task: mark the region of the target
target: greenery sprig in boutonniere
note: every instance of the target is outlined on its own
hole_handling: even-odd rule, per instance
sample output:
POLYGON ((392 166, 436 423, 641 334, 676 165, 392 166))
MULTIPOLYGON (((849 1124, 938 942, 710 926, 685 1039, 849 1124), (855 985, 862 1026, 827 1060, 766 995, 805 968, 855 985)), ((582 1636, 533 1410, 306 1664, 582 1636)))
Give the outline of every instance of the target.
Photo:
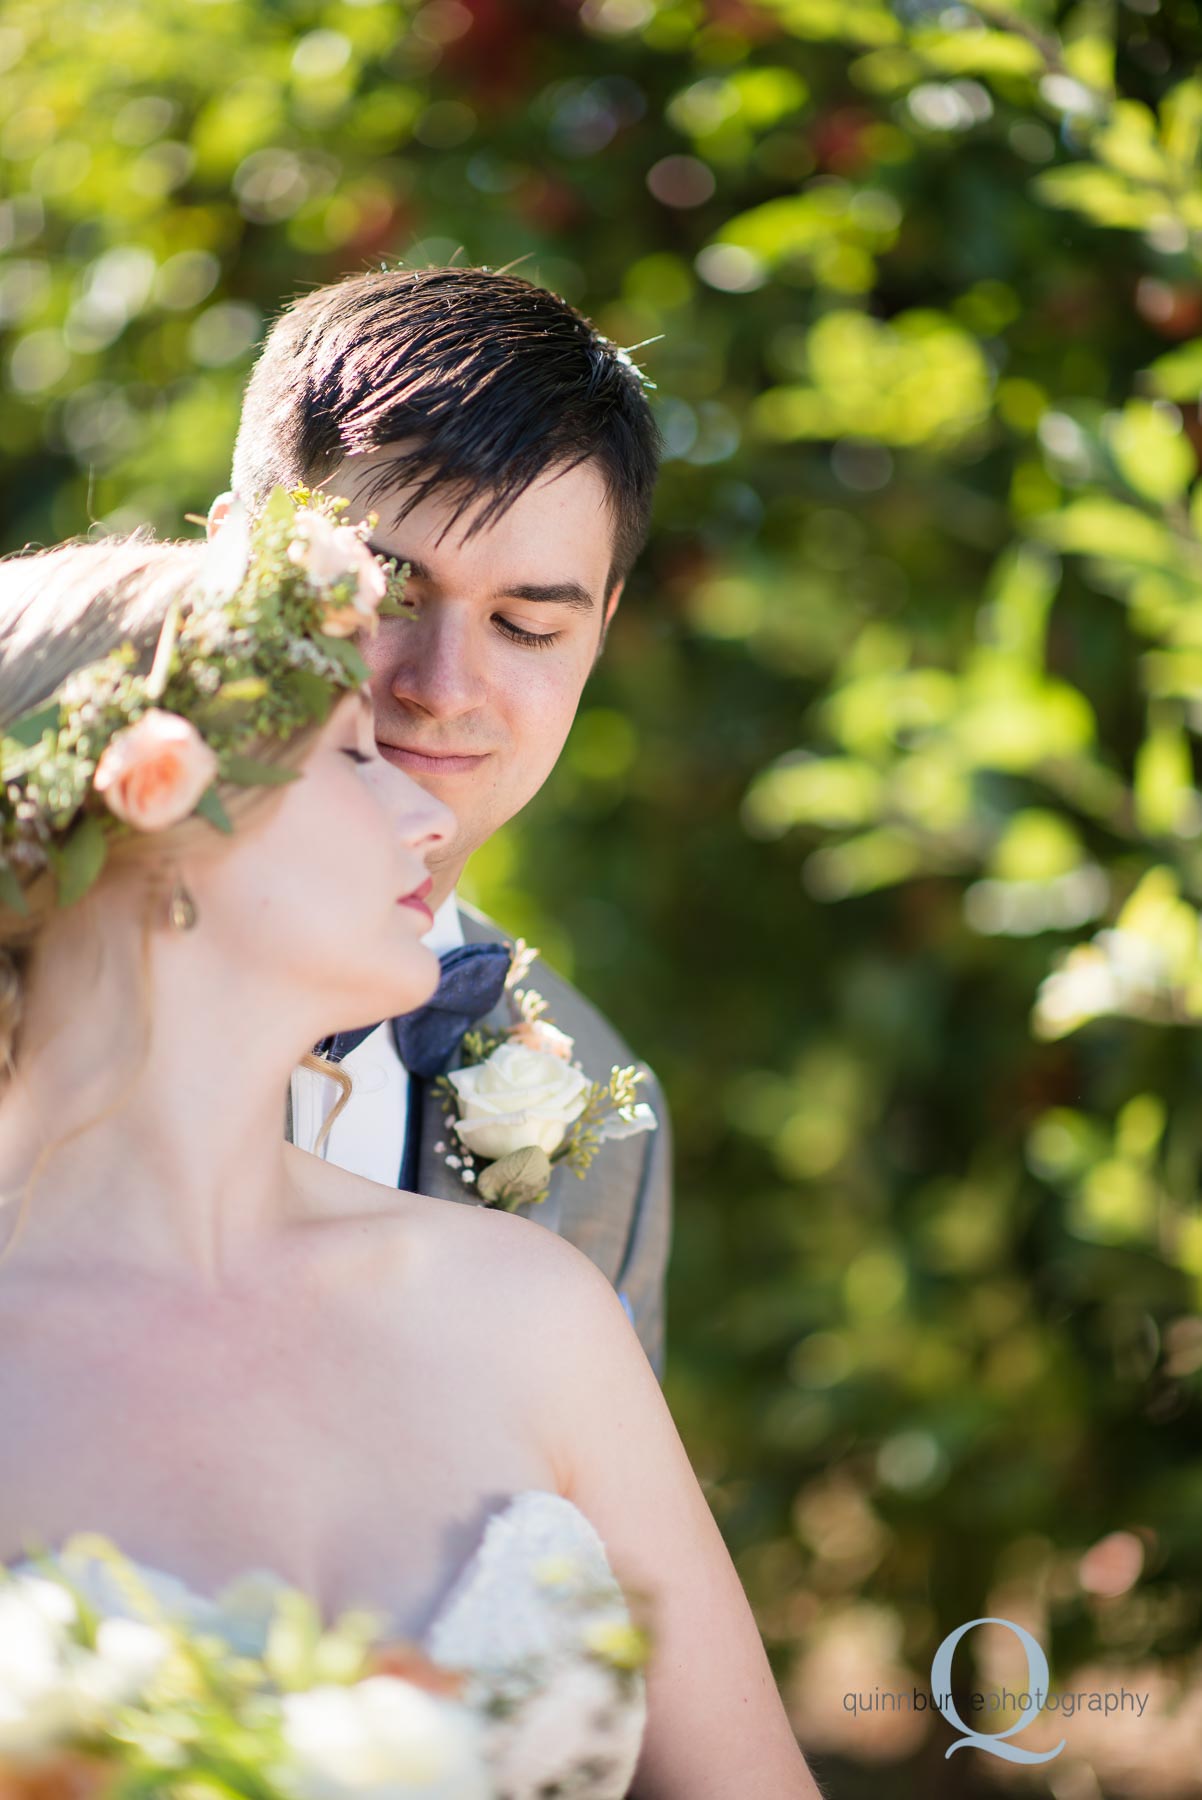
POLYGON ((504 1029, 479 1028, 467 1033, 462 1042, 463 1067, 438 1079, 454 1147, 436 1146, 467 1187, 473 1187, 486 1204, 509 1210, 545 1200, 555 1167, 563 1163, 582 1179, 604 1142, 657 1128, 653 1109, 636 1095, 647 1073, 636 1066, 613 1067, 605 1081, 591 1081, 574 1058, 574 1040, 551 1023, 546 1002, 535 990, 521 986, 539 952, 518 939, 505 989, 512 1022, 504 1029))

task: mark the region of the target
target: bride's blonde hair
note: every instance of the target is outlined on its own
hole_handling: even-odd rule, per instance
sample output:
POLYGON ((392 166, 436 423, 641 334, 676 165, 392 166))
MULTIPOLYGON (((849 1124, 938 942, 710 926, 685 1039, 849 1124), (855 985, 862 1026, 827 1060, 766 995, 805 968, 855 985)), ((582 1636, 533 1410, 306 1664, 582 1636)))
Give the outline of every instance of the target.
MULTIPOLYGON (((143 532, 128 536, 74 543, 0 559, 0 732, 52 697, 70 676, 127 643, 137 652, 139 672, 149 670, 168 610, 199 576, 205 549, 201 543, 156 542, 143 532)), ((24 913, 0 901, 0 1094, 14 1074, 19 1053, 24 986, 32 954, 57 903, 56 879, 44 869, 23 883, 24 913)), ((203 838, 212 843, 212 826, 192 818, 166 831, 129 834, 113 842, 105 870, 137 866, 145 879, 146 892, 140 1004, 144 1038, 143 1063, 149 1042, 149 952, 156 907, 164 915, 177 860, 203 838)), ((234 827, 279 801, 281 788, 221 786, 221 798, 234 827)), ((254 748, 255 760, 296 766, 303 761, 318 727, 312 726, 283 741, 264 738, 254 748)), ((334 1078, 342 1090, 339 1111, 351 1091, 346 1072, 307 1055, 302 1063, 334 1078)), ((65 1138, 43 1151, 26 1186, 26 1194, 49 1155, 65 1138)), ((92 1120, 69 1134, 73 1137, 99 1120, 92 1120)))

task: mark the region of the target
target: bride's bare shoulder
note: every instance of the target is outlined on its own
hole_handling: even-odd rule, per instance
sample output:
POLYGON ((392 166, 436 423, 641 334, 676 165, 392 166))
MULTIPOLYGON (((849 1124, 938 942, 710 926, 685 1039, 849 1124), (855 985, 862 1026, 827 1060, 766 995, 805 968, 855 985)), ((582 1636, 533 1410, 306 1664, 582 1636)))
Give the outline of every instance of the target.
POLYGON ((292 1149, 294 1187, 298 1197, 298 1212, 306 1221, 339 1227, 338 1238, 358 1244, 367 1255, 379 1258, 379 1276, 453 1284, 461 1302, 471 1294, 486 1305, 518 1305, 550 1290, 571 1292, 605 1282, 586 1257, 536 1220, 471 1203, 457 1203, 418 1193, 393 1190, 292 1149))
POLYGON ((499 1305, 517 1307, 556 1288, 571 1290, 597 1276, 592 1264, 576 1249, 536 1219, 477 1204, 460 1204, 417 1193, 405 1197, 410 1244, 420 1243, 432 1274, 444 1275, 463 1292, 468 1283, 499 1305))
POLYGON ((436 1369, 439 1391, 473 1396, 471 1405, 496 1405, 499 1417, 516 1420, 551 1459, 555 1486, 567 1493, 574 1465, 570 1448, 578 1428, 575 1394, 609 1371, 603 1404, 612 1404, 617 1390, 641 1378, 635 1362, 655 1385, 613 1286, 582 1252, 536 1220, 477 1205, 393 1191, 348 1175, 327 1190, 336 1196, 341 1223, 315 1240, 323 1246, 313 1285, 328 1287, 341 1305, 349 1298, 360 1324, 379 1329, 382 1345, 393 1347, 403 1368, 436 1369))

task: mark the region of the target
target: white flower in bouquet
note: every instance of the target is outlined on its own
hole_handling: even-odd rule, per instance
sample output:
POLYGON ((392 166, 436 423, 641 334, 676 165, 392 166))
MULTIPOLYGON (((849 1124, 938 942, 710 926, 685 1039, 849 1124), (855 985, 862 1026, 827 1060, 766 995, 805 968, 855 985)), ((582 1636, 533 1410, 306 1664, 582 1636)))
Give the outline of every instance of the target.
POLYGON ((101 1622, 97 1631, 95 1653, 79 1652, 74 1674, 74 1684, 81 1697, 102 1709, 126 1704, 142 1695, 171 1652, 169 1641, 163 1633, 149 1624, 124 1618, 111 1618, 101 1622))
POLYGON ((101 1723, 110 1710, 140 1696, 170 1651, 166 1638, 153 1627, 120 1617, 101 1621, 93 1650, 75 1640, 76 1604, 67 1589, 55 1582, 24 1575, 0 1591, 0 1754, 19 1757, 35 1756, 101 1723))
POLYGON ((457 1095, 461 1115, 454 1128, 465 1148, 485 1160, 497 1160, 526 1147, 537 1147, 550 1156, 561 1146, 570 1126, 585 1109, 591 1085, 587 1077, 558 1054, 528 1048, 519 1043, 507 1042, 499 1046, 486 1060, 448 1075, 457 1095))
POLYGON ((75 1618, 75 1606, 69 1594, 55 1583, 25 1578, 0 1592, 0 1752, 19 1755, 35 1753, 64 1739, 77 1725, 78 1705, 64 1677, 64 1664, 69 1645, 69 1633, 75 1618))
POLYGON ((391 1676, 375 1676, 348 1686, 325 1686, 283 1698, 285 1740, 293 1761, 282 1782, 297 1800, 490 1800, 494 1790, 483 1764, 479 1724, 465 1709, 391 1676))

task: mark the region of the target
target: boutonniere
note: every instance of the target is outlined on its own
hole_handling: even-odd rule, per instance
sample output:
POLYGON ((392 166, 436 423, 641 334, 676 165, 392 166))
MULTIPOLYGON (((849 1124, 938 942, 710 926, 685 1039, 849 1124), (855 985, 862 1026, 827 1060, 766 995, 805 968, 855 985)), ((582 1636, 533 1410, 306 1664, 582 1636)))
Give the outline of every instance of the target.
POLYGON ((478 1028, 465 1034, 461 1047, 463 1067, 438 1079, 452 1144, 435 1145, 466 1186, 473 1187, 486 1204, 508 1210, 545 1200, 554 1168, 563 1163, 582 1179, 605 1140, 630 1137, 658 1126, 653 1109, 636 1095, 647 1072, 635 1066, 612 1068, 606 1081, 593 1081, 574 1058, 575 1041, 552 1023, 543 997, 521 984, 539 953, 518 939, 505 991, 512 1021, 505 1029, 478 1028))

